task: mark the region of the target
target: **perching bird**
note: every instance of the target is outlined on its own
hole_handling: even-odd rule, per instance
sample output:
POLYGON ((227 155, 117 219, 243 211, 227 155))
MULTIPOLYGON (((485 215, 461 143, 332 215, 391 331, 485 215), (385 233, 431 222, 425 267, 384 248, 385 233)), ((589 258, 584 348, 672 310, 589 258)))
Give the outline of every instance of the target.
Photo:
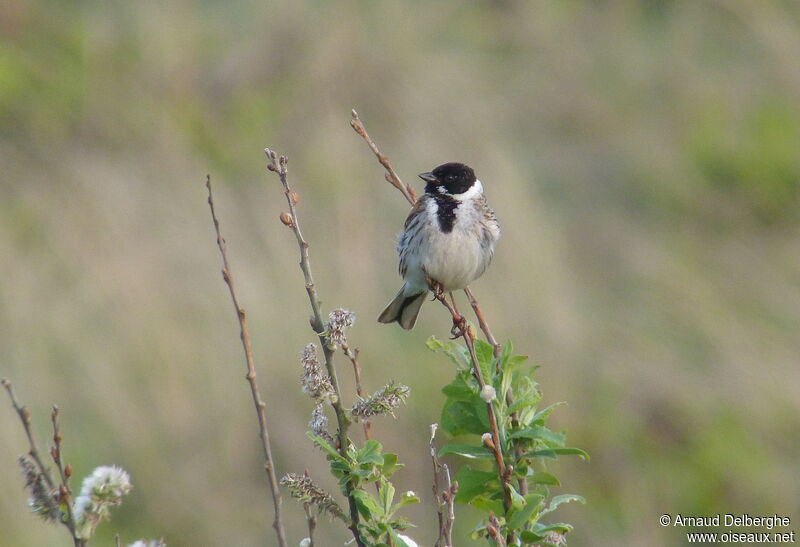
POLYGON ((377 319, 382 323, 398 322, 405 330, 413 328, 429 289, 429 279, 438 283, 445 292, 462 289, 482 275, 491 262, 496 244, 500 236, 500 227, 494 212, 489 206, 483 192, 483 187, 471 168, 461 163, 446 163, 418 176, 426 182, 425 194, 417 200, 405 222, 404 231, 398 239, 399 271, 404 280, 404 284, 397 295, 377 319))

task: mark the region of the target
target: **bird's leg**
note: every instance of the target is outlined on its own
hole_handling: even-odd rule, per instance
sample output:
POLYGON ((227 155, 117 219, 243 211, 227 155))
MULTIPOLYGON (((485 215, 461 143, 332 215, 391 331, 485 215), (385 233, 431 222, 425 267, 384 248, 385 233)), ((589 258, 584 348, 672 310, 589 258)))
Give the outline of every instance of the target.
POLYGON ((449 294, 452 306, 451 310, 453 323, 451 330, 451 337, 454 339, 464 336, 467 326, 466 320, 460 313, 457 306, 454 295, 451 291, 449 294))
POLYGON ((443 299, 444 291, 442 286, 439 282, 435 280, 429 275, 424 265, 421 268, 425 275, 426 281, 430 289, 433 293, 433 299, 442 301, 443 299))

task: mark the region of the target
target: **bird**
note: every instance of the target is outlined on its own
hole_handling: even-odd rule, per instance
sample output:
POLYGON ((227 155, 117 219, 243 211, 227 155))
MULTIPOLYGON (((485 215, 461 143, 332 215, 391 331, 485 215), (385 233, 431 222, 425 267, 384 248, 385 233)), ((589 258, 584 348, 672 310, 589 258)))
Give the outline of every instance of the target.
POLYGON ((491 263, 501 232, 498 221, 484 194, 483 185, 470 167, 462 163, 451 162, 440 165, 429 172, 418 175, 426 183, 425 192, 415 203, 404 224, 404 230, 397 239, 397 251, 399 258, 399 273, 405 282, 396 296, 377 318, 380 323, 398 323, 403 329, 410 330, 415 326, 421 307, 434 281, 444 293, 463 289, 482 275, 491 263))

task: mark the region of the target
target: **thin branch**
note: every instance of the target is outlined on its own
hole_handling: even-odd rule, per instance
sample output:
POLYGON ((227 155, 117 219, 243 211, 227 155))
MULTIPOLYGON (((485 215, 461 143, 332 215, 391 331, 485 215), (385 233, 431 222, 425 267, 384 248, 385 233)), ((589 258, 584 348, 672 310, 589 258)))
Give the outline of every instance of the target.
MULTIPOLYGON (((314 547, 314 533, 317 523, 317 519, 312 510, 312 506, 308 502, 303 504, 304 511, 306 515, 306 520, 308 531, 308 535, 309 543, 304 547, 314 547)), ((308 470, 305 470, 305 477, 309 477, 308 470)))
POLYGON ((277 536, 279 547, 286 547, 287 543, 285 531, 282 519, 282 498, 274 466, 264 402, 258 388, 253 354, 247 324, 247 318, 244 308, 240 306, 235 289, 232 273, 229 266, 226 250, 226 243, 220 232, 219 222, 216 216, 212 194, 210 176, 207 176, 206 185, 208 192, 208 201, 223 265, 222 273, 224 281, 228 287, 232 302, 236 312, 240 328, 240 336, 245 356, 247 372, 246 377, 249 384, 253 401, 256 409, 265 461, 265 468, 268 477, 274 505, 274 516, 273 527, 277 536))
MULTIPOLYGON (((350 123, 355 132, 362 137, 375 155, 380 163, 386 170, 385 179, 393 186, 413 205, 416 201, 416 194, 413 188, 409 184, 404 184, 393 168, 387 156, 383 154, 367 132, 357 112, 358 111, 351 110, 352 119, 350 123)), ((488 323, 485 318, 481 310, 478 301, 467 286, 464 290, 478 320, 479 325, 489 343, 493 346, 496 357, 500 355, 501 347, 493 335, 488 323)))
POLYGON ((447 465, 440 463, 434 443, 435 436, 438 424, 431 424, 430 451, 433 467, 433 488, 434 500, 437 506, 437 515, 439 526, 439 534, 434 547, 452 547, 452 530, 455 518, 454 509, 454 498, 458 489, 458 483, 452 483, 447 465), (440 491, 440 475, 444 476, 446 480, 446 489, 440 491))
POLYGON ((12 384, 8 379, 3 378, 1 382, 10 397, 12 405, 19 417, 25 431, 29 444, 29 449, 28 454, 33 459, 46 482, 51 491, 55 489, 55 484, 50 474, 49 469, 43 462, 39 454, 31 428, 30 412, 28 408, 18 403, 12 384))
MULTIPOLYGON (((444 305, 451 314, 453 323, 452 335, 463 337, 471 357, 473 374, 478 382, 481 393, 486 385, 479 363, 474 346, 475 335, 473 330, 466 324, 466 320, 448 300, 438 286, 433 286, 434 297, 444 305)), ((487 402, 486 406, 489 420, 492 445, 487 447, 493 452, 498 470, 498 475, 503 486, 504 496, 504 506, 507 512, 511 505, 511 499, 510 484, 511 474, 505 465, 494 408, 492 402, 487 402)))
POLYGON ((506 547, 507 543, 505 539, 500 532, 502 527, 497 519, 493 513, 490 513, 489 520, 487 527, 487 532, 490 537, 495 541, 496 547, 506 547))
POLYGON ((314 547, 315 544, 314 539, 314 533, 317 523, 317 519, 314 515, 309 504, 305 504, 303 505, 306 516, 306 519, 308 531, 308 536, 309 541, 306 547, 314 547))
POLYGON ((86 543, 76 535, 75 526, 69 495, 68 480, 71 473, 71 466, 61 467, 61 437, 58 426, 58 408, 54 406, 51 417, 54 431, 54 446, 50 453, 58 469, 61 482, 58 486, 53 479, 48 468, 41 459, 31 428, 31 417, 29 409, 18 402, 11 382, 5 378, 0 381, 10 397, 12 405, 19 417, 25 431, 29 444, 28 454, 35 463, 41 475, 44 479, 50 491, 58 490, 59 503, 63 502, 67 509, 67 519, 61 522, 67 527, 73 540, 75 547, 82 547, 86 543))
POLYGON ((502 351, 502 347, 494 336, 481 310, 477 300, 468 287, 463 290, 464 291, 464 292, 478 320, 479 326, 485 336, 487 341, 493 346, 493 352, 495 357, 499 357, 502 351))
POLYGON ((404 184, 394 170, 387 156, 381 153, 378 147, 370 137, 360 119, 356 110, 351 110, 352 118, 350 123, 352 128, 363 138, 386 171, 385 179, 402 193, 409 203, 413 205, 417 199, 415 191, 410 185, 404 184))
POLYGON ((447 547, 451 547, 453 545, 452 534, 455 518, 455 497, 458 491, 459 486, 457 481, 451 482, 450 472, 447 464, 443 464, 444 475, 446 480, 447 489, 442 492, 442 496, 448 508, 448 512, 445 524, 445 538, 447 547))
MULTIPOLYGON (((413 205, 416 200, 416 195, 410 185, 404 184, 394 170, 386 155, 382 153, 376 144, 369 136, 357 112, 352 110, 351 126, 365 141, 387 171, 386 180, 401 192, 406 199, 413 205)), ((494 357, 499 357, 502 351, 502 347, 495 337, 488 322, 483 313, 477 299, 468 286, 463 290, 478 321, 478 324, 488 343, 492 344, 494 357)), ((523 495, 528 492, 527 479, 521 476, 518 481, 520 490, 523 495)), ((499 395, 505 397, 509 406, 513 405, 513 397, 510 393, 499 395)), ((516 455, 521 455, 522 450, 518 443, 514 443, 516 455)), ((518 417, 516 412, 511 415, 512 422, 518 425, 518 417)))
POLYGON ((61 444, 62 438, 59 428, 59 410, 58 406, 54 405, 51 414, 51 419, 53 430, 53 446, 51 449, 51 456, 59 473, 61 483, 59 487, 59 494, 60 500, 66 507, 67 518, 65 524, 68 528, 73 538, 74 546, 79 547, 85 545, 85 541, 77 536, 71 498, 71 491, 69 485, 69 479, 72 473, 70 465, 64 466, 62 459, 61 444))
MULTIPOLYGON (((345 458, 349 443, 347 433, 350 423, 342 405, 341 391, 339 387, 337 374, 333 359, 334 351, 327 342, 325 332, 325 326, 320 309, 320 303, 317 293, 310 264, 309 253, 309 245, 303 236, 295 206, 299 199, 297 194, 290 189, 287 177, 287 159, 284 155, 279 156, 268 148, 264 150, 269 162, 267 166, 269 170, 277 174, 283 187, 290 213, 283 213, 280 220, 294 232, 300 252, 300 268, 304 276, 306 290, 312 310, 311 324, 312 328, 319 338, 320 344, 323 349, 326 369, 336 394, 336 401, 331 403, 336 416, 338 429, 338 450, 345 458)), ((352 494, 353 487, 349 482, 343 486, 348 500, 351 524, 350 528, 358 547, 366 547, 361 535, 358 527, 359 521, 359 515, 355 498, 352 494)))
MULTIPOLYGON (((361 373, 360 366, 358 362, 358 357, 360 352, 359 348, 352 349, 346 344, 342 344, 342 350, 351 362, 355 378, 356 392, 359 398, 364 399, 364 394, 361 383, 361 373)), ((371 440, 371 422, 368 420, 363 420, 363 427, 365 440, 371 440)))

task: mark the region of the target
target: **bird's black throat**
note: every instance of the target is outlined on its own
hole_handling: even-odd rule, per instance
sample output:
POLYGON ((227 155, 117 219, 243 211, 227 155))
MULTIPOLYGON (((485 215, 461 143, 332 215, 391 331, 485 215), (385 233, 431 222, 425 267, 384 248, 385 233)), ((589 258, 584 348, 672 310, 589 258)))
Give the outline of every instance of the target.
POLYGON ((434 184, 429 183, 426 187, 426 193, 430 195, 435 201, 437 205, 437 217, 440 229, 444 233, 449 233, 453 230, 456 218, 456 211, 461 202, 449 195, 440 193, 434 184))

